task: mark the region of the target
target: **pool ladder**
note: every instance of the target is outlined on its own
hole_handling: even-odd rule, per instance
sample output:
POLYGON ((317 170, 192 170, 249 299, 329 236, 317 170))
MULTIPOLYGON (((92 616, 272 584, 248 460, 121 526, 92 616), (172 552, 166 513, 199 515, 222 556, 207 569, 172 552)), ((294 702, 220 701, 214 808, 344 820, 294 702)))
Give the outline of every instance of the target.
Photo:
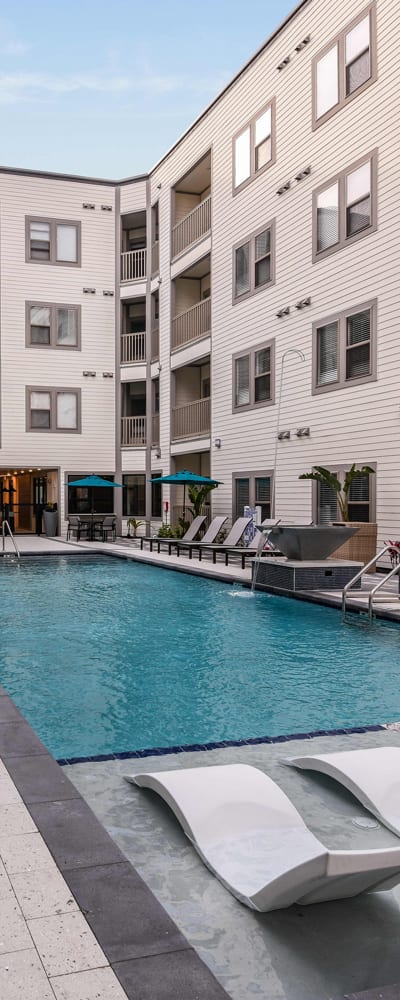
POLYGON ((5 529, 8 528, 7 533, 11 539, 18 561, 21 558, 19 549, 15 539, 9 523, 7 520, 2 520, 2 553, 4 558, 12 556, 12 553, 6 553, 5 548, 5 536, 6 532, 5 529))
MULTIPOLYGON (((349 606, 348 601, 352 598, 356 600, 359 596, 359 592, 350 595, 348 593, 367 571, 375 565, 379 559, 389 551, 395 552, 400 560, 400 544, 390 543, 384 546, 346 585, 343 589, 342 596, 342 619, 344 623, 349 623, 349 619, 346 616, 346 612, 349 606)), ((368 593, 368 612, 369 624, 373 624, 374 606, 374 598, 389 580, 400 573, 400 561, 399 561, 368 593)), ((400 600, 400 578, 399 580, 399 593, 379 597, 379 604, 388 603, 393 604, 400 600)))

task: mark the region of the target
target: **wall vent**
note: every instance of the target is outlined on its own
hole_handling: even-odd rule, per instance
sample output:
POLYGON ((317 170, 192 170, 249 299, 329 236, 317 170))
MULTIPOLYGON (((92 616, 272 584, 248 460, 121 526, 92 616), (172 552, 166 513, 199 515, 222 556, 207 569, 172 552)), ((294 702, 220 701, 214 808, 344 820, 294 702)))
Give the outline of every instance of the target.
POLYGON ((113 297, 114 295, 114 291, 110 290, 103 290, 103 296, 113 297))
POLYGON ((107 205, 103 204, 101 206, 101 210, 103 211, 107 211, 112 212, 112 210, 113 210, 111 205, 107 205))
POLYGON ((311 165, 309 165, 298 173, 297 175, 296 173, 295 179, 298 183, 299 182, 307 176, 311 175, 311 165))
POLYGON ((278 318, 282 318, 282 317, 290 314, 290 307, 288 306, 284 308, 283 308, 276 313, 276 317, 278 318))
POLYGON ((279 195, 281 195, 291 188, 291 181, 289 180, 279 188, 276 193, 279 195))
POLYGON ((280 72, 289 64, 290 60, 290 55, 287 55, 281 62, 277 67, 277 70, 280 72))
POLYGON ((85 209, 91 210, 95 210, 95 204, 93 203, 84 202, 86 203, 82 203, 82 208, 85 209))
POLYGON ((295 53, 299 53, 309 44, 310 40, 310 35, 307 35, 295 48, 295 53))
POLYGON ((96 294, 96 290, 95 288, 85 287, 83 289, 83 293, 86 294, 96 294))

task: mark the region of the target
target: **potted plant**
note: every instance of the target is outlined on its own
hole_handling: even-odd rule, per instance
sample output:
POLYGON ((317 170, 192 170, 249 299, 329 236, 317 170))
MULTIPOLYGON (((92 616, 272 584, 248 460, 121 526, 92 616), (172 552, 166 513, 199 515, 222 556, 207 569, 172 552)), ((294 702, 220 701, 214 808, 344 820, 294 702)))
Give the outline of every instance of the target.
POLYGON ((54 537, 57 535, 58 523, 58 516, 57 503, 46 503, 43 510, 43 519, 46 537, 54 537))
MULTIPOLYGON (((349 497, 351 485, 356 479, 369 475, 375 474, 375 470, 369 466, 362 466, 358 469, 354 463, 346 473, 342 483, 335 473, 321 466, 314 466, 312 472, 300 475, 298 479, 307 479, 315 481, 336 493, 337 503, 342 520, 341 522, 332 522, 332 524, 347 523, 357 527, 359 531, 348 541, 337 550, 331 557, 338 559, 347 559, 365 563, 369 561, 376 555, 377 533, 377 523, 349 520, 349 497)), ((371 571, 375 572, 375 566, 371 571)))
POLYGON ((127 537, 129 538, 131 537, 135 539, 137 538, 137 530, 144 522, 137 519, 133 517, 128 520, 127 524, 128 530, 127 537), (131 535, 130 531, 131 527, 133 534, 131 535))

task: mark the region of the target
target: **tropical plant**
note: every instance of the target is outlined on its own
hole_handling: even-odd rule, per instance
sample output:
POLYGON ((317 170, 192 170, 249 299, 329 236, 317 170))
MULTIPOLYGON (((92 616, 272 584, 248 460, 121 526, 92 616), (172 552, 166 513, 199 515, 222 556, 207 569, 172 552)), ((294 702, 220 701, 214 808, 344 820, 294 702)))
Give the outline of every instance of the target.
POLYGON ((314 466, 312 472, 300 475, 298 479, 306 479, 315 481, 335 492, 337 496, 337 501, 342 520, 345 522, 349 521, 349 493, 351 485, 356 479, 369 475, 374 474, 375 470, 368 466, 364 466, 357 468, 355 462, 346 473, 343 483, 340 481, 335 473, 321 466, 314 466))
POLYGON ((177 526, 172 526, 164 524, 158 530, 157 536, 161 538, 178 538, 182 537, 181 529, 177 526))
POLYGON ((137 519, 133 517, 129 519, 127 523, 128 527, 128 537, 131 537, 130 534, 130 529, 132 528, 133 533, 132 537, 136 539, 137 535, 137 530, 144 522, 137 519))
POLYGON ((216 488, 217 484, 206 485, 200 486, 193 485, 189 487, 188 493, 192 506, 190 512, 193 518, 201 514, 203 506, 210 491, 216 488))

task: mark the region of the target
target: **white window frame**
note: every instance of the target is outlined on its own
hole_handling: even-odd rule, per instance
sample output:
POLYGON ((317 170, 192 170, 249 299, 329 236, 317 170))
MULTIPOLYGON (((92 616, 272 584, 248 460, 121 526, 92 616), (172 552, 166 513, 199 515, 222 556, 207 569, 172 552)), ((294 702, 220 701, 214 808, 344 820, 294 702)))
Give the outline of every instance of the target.
POLYGON ((59 267, 81 267, 81 221, 52 218, 41 216, 25 216, 25 223, 26 249, 26 262, 41 265, 51 265, 59 267), (76 252, 77 256, 75 261, 57 260, 57 227, 62 226, 74 227, 76 230, 76 252), (49 225, 49 240, 50 244, 49 253, 49 259, 43 259, 32 257, 31 252, 31 235, 30 228, 32 223, 41 223, 49 225))
POLYGON ((81 434, 81 390, 73 387, 33 386, 26 386, 26 431, 33 433, 81 434), (75 395, 76 399, 76 413, 77 425, 73 428, 65 428, 57 426, 57 397, 63 393, 67 393, 75 395), (31 393, 47 393, 50 397, 50 427, 33 427, 31 416, 32 411, 31 404, 31 393))
POLYGON ((312 393, 316 395, 340 389, 353 387, 358 385, 377 380, 377 299, 372 299, 354 307, 345 309, 319 321, 313 322, 313 378, 312 393), (370 314, 370 373, 352 378, 346 378, 347 338, 347 320, 351 317, 368 310, 370 314), (318 383, 318 377, 319 345, 318 330, 332 323, 337 323, 338 331, 338 376, 336 382, 318 383))
POLYGON ((377 80, 376 29, 376 2, 375 0, 366 7, 316 55, 313 61, 313 92, 312 125, 313 129, 318 128, 362 93, 377 80), (369 36, 370 74, 367 80, 358 87, 351 93, 347 94, 346 73, 346 38, 355 27, 369 16, 369 36), (319 62, 336 46, 337 50, 338 70, 338 101, 317 118, 317 69, 319 62))
POLYGON ((275 136, 275 98, 273 98, 265 105, 249 120, 237 132, 234 136, 232 142, 232 192, 234 196, 274 164, 276 159, 275 136), (256 124, 270 108, 271 114, 271 131, 270 135, 271 147, 271 154, 269 160, 257 169, 256 165, 257 157, 257 150, 262 143, 256 144, 256 124), (249 146, 250 168, 249 175, 237 184, 235 180, 236 172, 236 142, 248 131, 249 133, 249 146))

